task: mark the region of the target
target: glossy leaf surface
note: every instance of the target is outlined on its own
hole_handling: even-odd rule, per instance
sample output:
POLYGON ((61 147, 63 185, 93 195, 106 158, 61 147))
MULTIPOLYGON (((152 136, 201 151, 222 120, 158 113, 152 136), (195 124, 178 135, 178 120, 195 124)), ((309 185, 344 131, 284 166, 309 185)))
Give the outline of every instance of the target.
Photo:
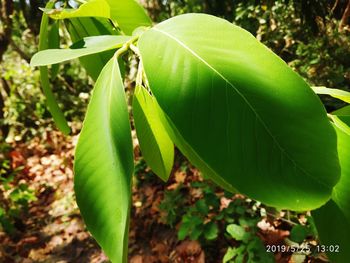
POLYGON ((101 52, 112 49, 120 48, 124 43, 131 38, 127 36, 107 35, 105 36, 99 36, 87 37, 75 43, 68 49, 50 49, 41 51, 37 53, 32 57, 31 62, 31 66, 40 66, 54 64, 77 58, 83 56, 101 52))
POLYGON ((327 118, 326 113, 319 99, 309 86, 279 58, 244 30, 216 17, 200 14, 187 14, 170 19, 145 32, 140 38, 138 43, 147 77, 152 91, 163 112, 172 139, 186 156, 209 177, 222 186, 231 190, 236 189, 242 193, 272 206, 295 210, 305 210, 319 207, 330 198, 332 188, 338 180, 340 172, 336 146, 336 135, 327 118))
POLYGON ((350 257, 350 251, 348 247, 350 243, 350 171, 350 136, 337 127, 335 127, 338 137, 338 149, 341 167, 342 169, 340 180, 334 188, 332 195, 332 200, 320 208, 312 212, 313 217, 318 230, 319 236, 322 244, 327 246, 332 245, 338 245, 340 252, 338 253, 327 253, 330 259, 336 262, 347 262, 350 257))
MULTIPOLYGON (((48 68, 45 66, 39 68, 40 74, 40 78, 43 92, 45 96, 47 106, 57 126, 64 134, 70 134, 70 129, 62 111, 61 110, 50 87, 49 74, 48 68)), ((40 27, 39 44, 39 51, 47 49, 49 47, 48 36, 48 15, 43 14, 40 27)), ((50 8, 53 4, 53 2, 50 2, 45 6, 50 8)))
POLYGON ((154 173, 158 175, 162 180, 166 181, 170 174, 174 159, 174 146, 170 138, 161 122, 158 112, 158 108, 155 99, 142 87, 138 86, 135 91, 133 102, 133 113, 137 135, 139 142, 141 151, 144 158, 154 173))
POLYGON ((76 150, 74 169, 75 173, 74 182, 77 202, 84 220, 89 230, 108 256, 112 262, 127 262, 128 230, 131 195, 131 179, 133 172, 133 152, 129 119, 123 83, 119 71, 118 61, 113 58, 107 64, 102 71, 95 85, 86 115, 76 150))

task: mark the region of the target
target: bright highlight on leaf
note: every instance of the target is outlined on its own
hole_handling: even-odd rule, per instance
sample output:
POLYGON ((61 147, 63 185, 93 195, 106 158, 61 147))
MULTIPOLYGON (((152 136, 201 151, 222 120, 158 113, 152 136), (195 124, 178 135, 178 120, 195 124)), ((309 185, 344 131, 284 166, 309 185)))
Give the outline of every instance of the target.
POLYGON ((246 195, 269 205, 292 210, 307 210, 322 206, 330 197, 332 188, 338 180, 340 172, 336 146, 336 136, 319 99, 301 77, 292 71, 283 61, 255 39, 250 33, 222 19, 202 14, 188 14, 175 17, 159 24, 142 35, 138 43, 144 67, 152 92, 164 113, 172 140, 189 159, 193 163, 208 177, 227 189, 231 186, 246 195))
POLYGON ((142 154, 147 163, 151 168, 162 180, 167 181, 173 165, 174 157, 174 146, 160 119, 155 99, 142 87, 138 86, 135 91, 133 102, 133 112, 136 130, 142 154))
POLYGON ((77 9, 55 9, 43 8, 42 10, 53 19, 62 19, 78 17, 101 17, 110 18, 110 7, 107 1, 105 0, 91 0, 83 4, 77 9))
POLYGON ((350 103, 350 92, 344 91, 345 90, 327 88, 322 86, 318 87, 312 87, 313 91, 318 94, 329 95, 333 97, 344 101, 345 102, 350 103))
POLYGON ((99 36, 87 37, 75 43, 68 49, 49 49, 41 51, 37 53, 32 57, 31 62, 31 66, 40 66, 54 64, 62 62, 84 56, 105 51, 108 50, 115 49, 120 47, 132 37, 127 36, 109 35, 105 36, 99 36))
POLYGON ((131 198, 131 179, 133 172, 133 152, 129 119, 123 83, 121 78, 117 59, 113 58, 105 66, 96 82, 76 149, 74 169, 75 173, 74 182, 77 202, 87 227, 112 262, 124 263, 127 259, 128 235, 129 218, 131 198))

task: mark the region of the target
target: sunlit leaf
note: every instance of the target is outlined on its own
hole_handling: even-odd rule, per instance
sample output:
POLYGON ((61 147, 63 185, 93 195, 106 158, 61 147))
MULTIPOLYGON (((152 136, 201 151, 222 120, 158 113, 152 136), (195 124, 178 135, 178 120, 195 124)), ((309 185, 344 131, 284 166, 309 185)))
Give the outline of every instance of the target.
POLYGON ((42 10, 53 19, 62 19, 78 17, 101 17, 110 18, 110 7, 107 1, 105 0, 91 0, 81 5, 79 8, 75 9, 59 9, 43 8, 42 10))
POLYGON ((344 91, 345 90, 327 88, 322 86, 318 87, 312 87, 313 91, 318 94, 329 95, 333 97, 344 101, 348 103, 350 103, 350 92, 344 91))
POLYGON ((102 71, 95 85, 86 115, 76 150, 74 169, 75 173, 74 182, 77 202, 84 220, 89 230, 108 256, 112 262, 127 262, 128 230, 131 195, 131 178, 133 171, 133 152, 128 112, 123 83, 119 71, 118 61, 114 58, 107 63, 102 71))
POLYGON ((171 171, 174 159, 174 146, 169 136, 166 132, 164 126, 163 126, 159 117, 155 99, 142 87, 138 86, 135 91, 133 102, 133 113, 137 135, 139 142, 142 154, 147 163, 156 174, 165 181, 168 179, 171 171))
POLYGON ((54 64, 84 56, 120 47, 127 41, 131 38, 127 36, 107 35, 105 36, 101 36, 87 37, 75 43, 68 49, 50 49, 41 51, 37 53, 32 57, 31 62, 31 66, 40 66, 54 64))
POLYGON ((294 72, 279 58, 259 42, 248 32, 224 20, 212 16, 200 14, 188 14, 175 17, 164 22, 145 32, 140 38, 138 43, 145 71, 153 94, 162 110, 166 125, 171 138, 180 149, 204 174, 226 189, 236 189, 242 193, 269 205, 292 210, 306 210, 321 206, 329 199, 334 185, 338 181, 340 172, 336 144, 336 135, 327 117, 326 112, 320 100, 303 79, 294 72))

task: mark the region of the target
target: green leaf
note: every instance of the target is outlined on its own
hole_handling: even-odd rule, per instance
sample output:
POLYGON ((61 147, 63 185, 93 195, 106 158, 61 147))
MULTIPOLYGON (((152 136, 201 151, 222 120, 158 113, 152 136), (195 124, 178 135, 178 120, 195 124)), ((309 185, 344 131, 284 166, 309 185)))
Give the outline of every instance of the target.
POLYGON ((204 225, 204 235, 207 240, 213 240, 217 238, 219 230, 217 224, 213 222, 208 222, 208 223, 204 225))
POLYGON ((79 8, 75 9, 58 9, 42 8, 42 11, 44 11, 46 15, 50 15, 50 18, 57 19, 62 19, 78 17, 101 17, 110 18, 110 8, 109 3, 105 0, 89 0, 89 1, 81 5, 79 8))
POLYGON ((333 112, 332 113, 332 114, 337 116, 350 127, 350 105, 343 107, 333 112))
POLYGON ((135 126, 142 154, 146 162, 151 168, 162 180, 166 181, 170 174, 174 159, 174 146, 170 138, 161 122, 159 117, 155 99, 143 88, 137 85, 133 100, 133 111, 135 126))
MULTIPOLYGON (((112 27, 110 22, 106 19, 102 18, 93 18, 84 17, 80 18, 72 18, 65 21, 67 29, 70 35, 73 42, 77 42, 85 37, 104 35, 114 35, 119 33, 112 27)), ((102 52, 78 58, 82 65, 93 80, 97 81, 96 80, 105 64, 110 60, 114 53, 114 51, 112 50, 102 52)), ((121 67, 122 72, 123 67, 121 67)))
POLYGON ((330 119, 332 120, 335 126, 343 132, 347 134, 348 135, 350 135, 350 127, 345 123, 337 116, 330 114, 329 115, 330 119))
POLYGON ((124 33, 130 36, 135 28, 142 26, 151 26, 152 23, 145 10, 137 1, 133 0, 89 0, 88 2, 83 4, 77 9, 44 9, 42 10, 52 18, 57 19, 61 19, 79 17, 99 17, 110 18, 115 24, 119 26, 124 33))
POLYGON ((121 47, 126 41, 130 40, 131 37, 127 36, 107 35, 103 36, 99 36, 87 37, 75 43, 68 49, 50 49, 41 51, 37 53, 32 57, 31 62, 31 66, 40 66, 54 64, 84 56, 104 51, 121 47))
POLYGON ((148 16, 144 9, 137 1, 133 0, 122 0, 118 1, 114 0, 107 0, 110 6, 111 18, 122 30, 126 35, 131 35, 134 29, 141 26, 151 26, 152 24, 151 20, 148 16))
POLYGON ((231 260, 236 256, 238 252, 237 248, 233 248, 229 247, 225 254, 223 259, 223 263, 231 262, 229 261, 231 260))
POLYGON ((322 86, 318 87, 312 87, 313 91, 318 94, 329 95, 333 97, 344 101, 345 102, 350 103, 350 92, 344 91, 345 90, 327 88, 322 86))
MULTIPOLYGON (((47 67, 39 67, 42 90, 46 98, 46 104, 58 128, 66 135, 70 133, 70 129, 66 120, 61 110, 60 109, 58 104, 50 87, 49 75, 47 67)), ((39 51, 43 50, 48 48, 48 19, 47 15, 43 14, 40 27, 39 44, 39 51)), ((53 4, 53 2, 48 2, 47 7, 51 7, 53 4)))
POLYGON ((300 243, 304 241, 304 240, 307 236, 309 232, 307 227, 302 225, 295 225, 292 229, 290 233, 290 239, 295 242, 300 243))
POLYGON ((208 177, 224 188, 232 191, 236 189, 251 198, 256 199, 268 205, 293 210, 307 210, 322 206, 330 197, 332 188, 338 180, 340 172, 336 146, 336 135, 327 117, 326 112, 320 100, 303 79, 294 72, 279 58, 259 42, 248 32, 222 19, 202 14, 186 14, 168 20, 145 32, 140 38, 138 43, 145 71, 153 94, 163 112, 162 117, 171 139, 189 159, 195 165, 208 177))
POLYGON ((126 262, 127 258, 129 216, 131 199, 131 177, 133 173, 133 151, 127 105, 122 81, 117 60, 113 58, 107 64, 102 71, 96 83, 87 111, 83 126, 76 149, 74 169, 75 173, 74 182, 77 202, 84 220, 89 230, 112 262, 126 262))
MULTIPOLYGON (((60 47, 59 25, 59 21, 54 21, 51 25, 49 30, 48 33, 48 48, 51 49, 56 49, 60 47)), ((57 77, 59 70, 59 66, 57 63, 56 65, 52 65, 50 69, 50 76, 51 80, 53 80, 57 77)))
POLYGON ((242 226, 235 224, 231 224, 227 226, 226 231, 236 240, 246 242, 249 238, 250 236, 242 226))
POLYGON ((350 257, 350 250, 348 249, 350 242, 350 162, 350 136, 335 126, 338 137, 338 149, 341 167, 342 168, 341 179, 334 188, 332 196, 332 200, 320 208, 312 212, 312 213, 319 235, 322 244, 327 245, 339 245, 340 253, 329 253, 328 257, 335 262, 347 262, 350 257))

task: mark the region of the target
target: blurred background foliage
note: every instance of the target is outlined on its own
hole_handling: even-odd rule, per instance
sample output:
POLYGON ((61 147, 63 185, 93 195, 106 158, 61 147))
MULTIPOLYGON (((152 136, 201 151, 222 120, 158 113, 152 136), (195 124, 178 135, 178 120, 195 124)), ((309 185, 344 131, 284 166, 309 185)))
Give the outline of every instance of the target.
MULTIPOLYGON (((312 85, 346 90, 350 91, 350 0, 235 0, 141 0, 154 21, 159 22, 176 15, 192 12, 203 12, 224 18, 249 31, 278 55, 312 85)), ((36 137, 43 137, 43 133, 57 129, 45 105, 45 100, 40 89, 38 69, 29 67, 30 58, 37 51, 41 12, 38 7, 43 7, 47 1, 43 0, 0 0, 0 167, 0 224, 8 232, 13 232, 19 215, 36 197, 27 185, 15 177, 22 167, 12 167, 9 162, 11 153, 17 143, 25 143, 36 137)), ((73 132, 77 133, 81 125, 93 83, 77 60, 59 65, 59 75, 51 80, 54 93, 68 121, 77 128, 73 132)), ((193 220, 193 214, 198 210, 208 208, 201 203, 196 203, 193 209, 187 212, 165 211, 164 221, 170 226, 180 221, 193 220)), ((218 230, 215 224, 208 226, 199 221, 199 227, 208 228, 203 234, 206 239, 215 239, 218 230)), ((326 96, 322 98, 328 111, 332 111, 342 106, 341 102, 326 96)), ((60 24, 61 48, 66 47, 71 44, 64 26, 60 24)), ((160 210, 170 209, 166 202, 173 202, 172 193, 167 191, 160 210)), ((183 238, 188 235, 194 235, 194 230, 183 227, 179 235, 183 238)), ((208 200, 213 200, 214 191, 210 190, 208 200)), ((75 0, 68 0, 68 4, 74 8, 75 0)), ((206 189, 207 185, 197 186, 206 189)))

